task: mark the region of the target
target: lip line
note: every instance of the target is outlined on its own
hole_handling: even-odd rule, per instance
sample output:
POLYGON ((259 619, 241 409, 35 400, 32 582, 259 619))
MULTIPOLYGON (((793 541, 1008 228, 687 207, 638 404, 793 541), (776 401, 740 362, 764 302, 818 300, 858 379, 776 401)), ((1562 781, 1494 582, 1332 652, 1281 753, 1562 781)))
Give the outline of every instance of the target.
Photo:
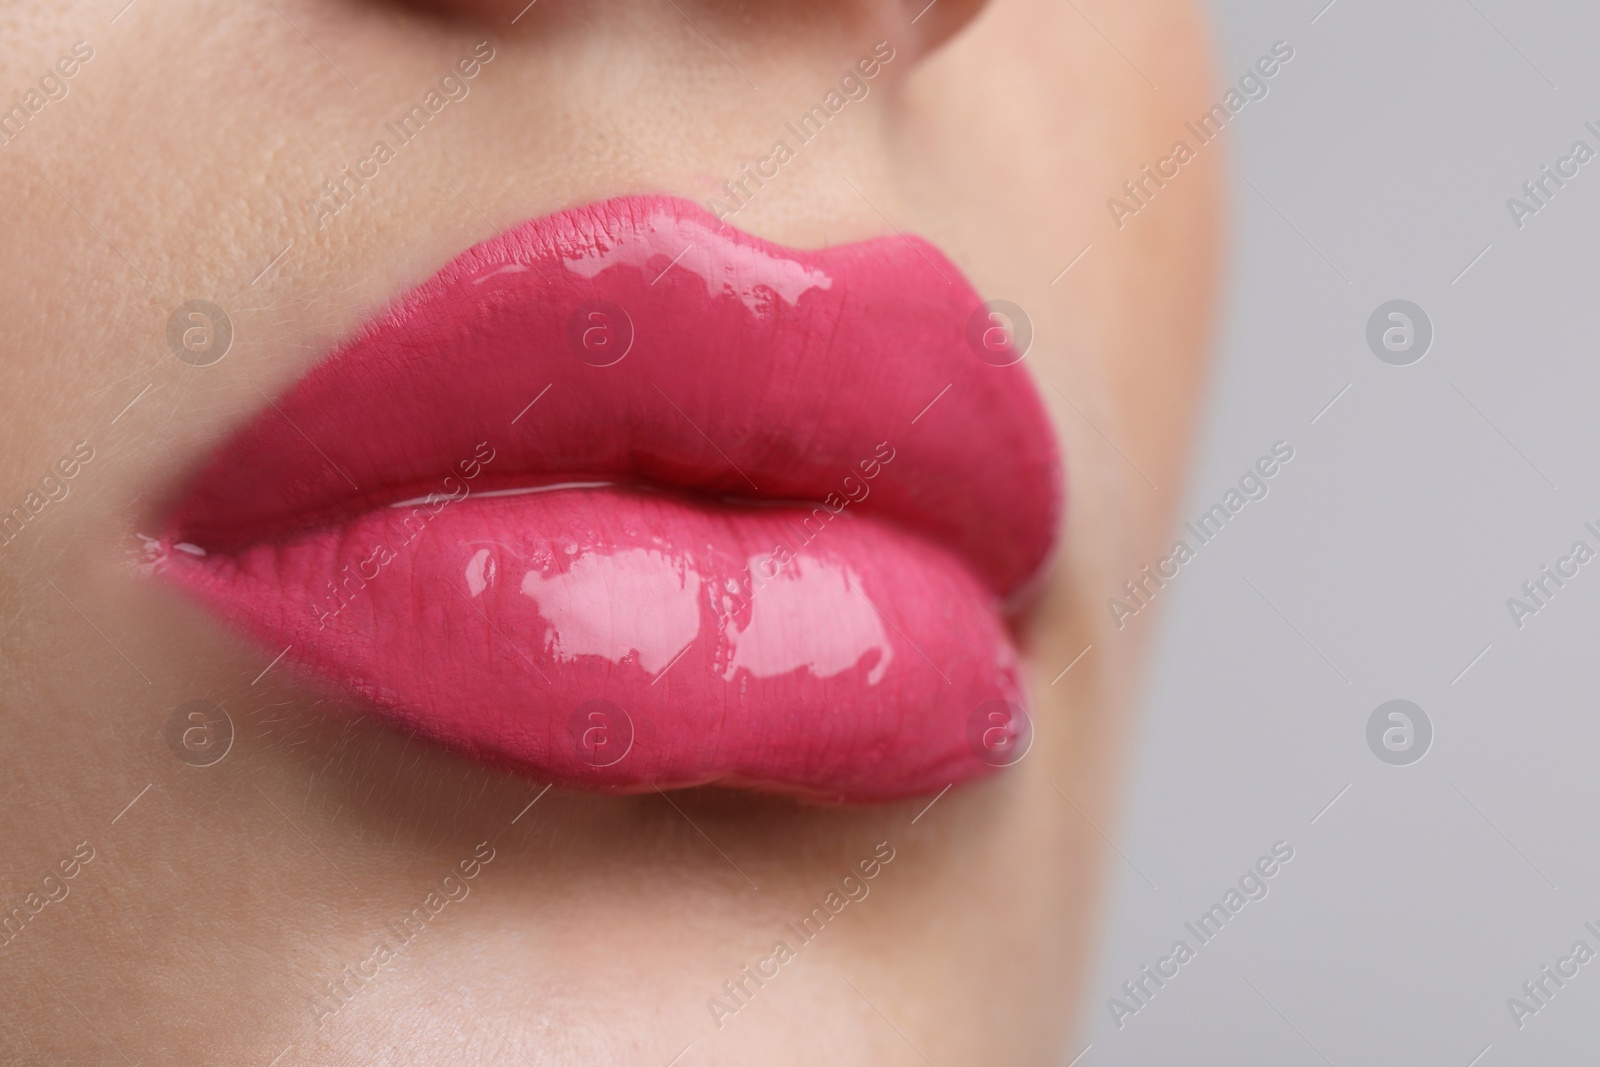
MULTIPOLYGON (((221 550, 222 554, 314 530, 334 528, 366 514, 431 504, 441 500, 461 504, 474 500, 527 496, 556 491, 617 489, 677 495, 704 508, 816 508, 826 506, 821 498, 701 493, 694 485, 674 482, 604 478, 545 481, 532 485, 506 485, 523 477, 544 478, 548 473, 528 469, 499 472, 496 489, 470 489, 460 496, 436 491, 386 502, 350 500, 294 522, 290 522, 259 537, 253 537, 221 550)), ((1003 611, 1009 613, 1028 598, 1032 588, 1049 569, 1061 530, 1054 529, 1049 549, 1039 561, 1039 568, 1020 582, 1009 594, 995 596, 1003 611)), ((198 547, 172 521, 165 521, 165 540, 176 548, 198 547)), ((889 524, 915 537, 933 536, 929 532, 891 520, 889 524)), ((429 481, 449 480, 453 475, 435 473, 408 483, 414 489, 429 481)), ((286 418, 275 400, 255 413, 258 418, 273 413, 286 418)), ((349 476, 329 459, 327 465, 345 479, 349 476)), ((860 502, 847 499, 846 506, 837 514, 844 514, 860 502)), ((959 546, 945 544, 947 548, 962 555, 959 546)), ((383 490, 368 488, 359 492, 377 493, 383 490)), ((884 521, 878 515, 871 520, 884 521)))
MULTIPOLYGON (((280 533, 293 534, 340 527, 364 515, 427 505, 442 501, 458 506, 472 501, 529 496, 550 492, 611 489, 678 496, 700 507, 711 509, 726 508, 779 509, 816 508, 825 506, 823 501, 785 498, 721 496, 708 498, 688 486, 636 481, 589 480, 556 482, 531 486, 484 490, 470 490, 460 496, 437 492, 380 505, 332 513, 280 533)), ((1007 616, 1016 614, 1031 600, 1038 582, 1049 570, 1052 558, 1048 555, 1040 562, 1040 569, 1026 578, 1010 594, 994 596, 997 609, 1007 616)), ((176 540, 177 535, 169 533, 166 539, 174 549, 209 556, 209 551, 191 542, 176 540)), ((922 531, 906 528, 895 522, 888 522, 910 536, 927 536, 922 531)), ((267 537, 232 549, 274 541, 277 537, 267 537)), ((849 514, 848 506, 836 514, 841 518, 849 514)), ((885 521, 875 516, 864 521, 885 521)))
MULTIPOLYGON (((483 490, 469 490, 460 496, 437 492, 396 501, 379 507, 354 511, 323 522, 306 526, 300 532, 313 529, 337 527, 365 514, 379 513, 386 509, 397 510, 442 502, 460 506, 471 501, 530 496, 549 492, 614 489, 633 492, 671 494, 703 508, 808 509, 826 506, 822 500, 725 496, 713 498, 704 496, 685 486, 643 482, 626 482, 615 480, 588 480, 555 482, 530 486, 483 490)), ((917 530, 902 530, 910 536, 924 536, 917 530)), ((849 514, 847 508, 838 512, 839 517, 849 514)), ((174 543, 173 548, 182 548, 185 543, 174 543)))
MULTIPOLYGON (((558 482, 524 487, 480 491, 469 495, 482 499, 527 495, 561 490, 621 487, 647 491, 671 491, 682 487, 657 485, 643 482, 629 483, 612 480, 558 482)), ((705 498, 704 503, 740 507, 796 507, 809 508, 823 506, 823 501, 815 499, 801 499, 724 496, 715 498, 705 498)), ((430 494, 422 497, 415 497, 390 503, 387 507, 396 509, 428 503, 448 494, 430 494)), ((693 491, 683 490, 686 495, 694 496, 693 491)))
MULTIPOLYGON (((480 498, 492 498, 533 494, 568 489, 582 489, 606 487, 621 484, 614 481, 572 481, 517 488, 479 491, 476 495, 480 498)), ((428 496, 412 498, 391 503, 388 507, 397 509, 422 504, 432 503, 442 495, 448 497, 448 494, 429 494, 428 496)))

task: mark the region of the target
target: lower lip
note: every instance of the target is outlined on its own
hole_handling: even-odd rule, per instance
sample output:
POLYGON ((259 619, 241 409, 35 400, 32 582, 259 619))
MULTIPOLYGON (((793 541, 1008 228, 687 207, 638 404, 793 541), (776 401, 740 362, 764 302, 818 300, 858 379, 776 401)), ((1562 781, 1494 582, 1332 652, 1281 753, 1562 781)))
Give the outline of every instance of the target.
POLYGON ((487 495, 462 483, 463 495, 361 514, 341 525, 215 557, 187 545, 165 555, 163 571, 272 647, 290 646, 286 660, 316 678, 340 678, 390 721, 479 759, 565 785, 629 792, 717 783, 765 788, 842 802, 886 800, 933 792, 991 771, 1025 730, 1017 657, 992 597, 948 551, 914 534, 843 509, 701 503, 669 493, 612 486, 487 495))

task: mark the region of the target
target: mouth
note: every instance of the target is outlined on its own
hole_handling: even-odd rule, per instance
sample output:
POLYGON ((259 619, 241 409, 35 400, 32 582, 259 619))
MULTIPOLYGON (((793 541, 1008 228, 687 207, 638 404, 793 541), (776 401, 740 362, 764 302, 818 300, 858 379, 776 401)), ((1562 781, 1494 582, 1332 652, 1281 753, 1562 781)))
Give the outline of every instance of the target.
POLYGON ((471 248, 368 324, 231 436, 181 491, 157 541, 155 569, 306 679, 380 719, 497 767, 564 786, 628 793, 717 783, 851 803, 890 800, 938 791, 1016 762, 1032 735, 1009 613, 1026 600, 1051 553, 1063 503, 1055 437, 1006 327, 937 248, 915 237, 880 238, 817 250, 790 250, 731 228, 692 203, 668 197, 625 197, 536 219, 471 248))

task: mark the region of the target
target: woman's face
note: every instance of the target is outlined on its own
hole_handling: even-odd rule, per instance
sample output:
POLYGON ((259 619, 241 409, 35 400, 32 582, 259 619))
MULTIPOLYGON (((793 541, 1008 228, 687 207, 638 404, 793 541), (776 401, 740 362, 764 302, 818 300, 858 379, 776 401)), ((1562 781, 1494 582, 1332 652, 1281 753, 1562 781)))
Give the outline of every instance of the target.
MULTIPOLYGON (((1210 318, 1219 158, 1202 153, 1119 218, 1107 205, 1208 106, 1204 36, 1187 2, 587 0, 252 0, 220 6, 184 0, 13 1, 0 16, 0 89, 19 105, 0 121, 7 236, 0 254, 2 509, 24 508, 0 547, 1 726, 0 1058, 13 1063, 916 1063, 1047 1063, 1078 1052, 1070 1038, 1115 819, 1118 744, 1149 613, 1116 622, 1106 602, 1166 551, 1165 526, 1182 474, 1210 318), (866 503, 754 608, 789 620, 738 651, 783 664, 750 683, 766 710, 716 736, 755 753, 709 786, 657 789, 651 771, 585 784, 503 705, 520 663, 509 651, 466 661, 449 641, 479 616, 557 692, 605 650, 562 632, 500 627, 470 599, 518 560, 544 620, 555 597, 605 645, 634 671, 679 608, 649 592, 662 559, 688 559, 637 532, 672 508, 681 538, 732 539, 780 512, 593 486, 548 500, 606 500, 610 557, 573 533, 570 565, 530 557, 527 515, 555 516, 558 504, 515 493, 451 505, 430 543, 471 550, 493 508, 498 539, 461 574, 463 603, 397 637, 379 604, 429 591, 421 565, 362 594, 334 637, 276 642, 258 598, 215 596, 173 574, 247 573, 272 587, 338 576, 338 537, 254 558, 238 544, 288 533, 235 528, 233 556, 167 536, 200 478, 234 518, 321 492, 259 421, 279 416, 338 472, 407 455, 421 485, 426 448, 474 427, 477 405, 536 403, 507 385, 536 372, 517 335, 474 349, 496 308, 545 299, 503 278, 505 305, 458 294, 432 347, 407 364, 401 329, 365 390, 337 382, 313 405, 297 382, 468 248, 506 233, 595 242, 567 210, 622 196, 621 215, 675 203, 707 247, 630 265, 693 330, 710 320, 704 279, 750 258, 809 264, 874 343, 855 378, 833 366, 833 404, 798 348, 791 383, 812 381, 807 419, 755 388, 768 368, 730 366, 725 332, 689 336, 652 386, 688 418, 711 378, 746 399, 740 440, 711 443, 736 468, 748 438, 795 448, 761 476, 800 478, 832 425, 997 369, 911 344, 884 321, 936 329, 968 290, 1024 308, 1034 340, 984 410, 952 389, 941 454, 898 430, 905 481, 884 467, 877 490, 962 545, 884 538, 866 503), (965 684, 969 634, 1016 581, 1002 562, 1059 491, 1067 503, 1042 586, 1005 620, 1035 736, 1024 759, 940 791, 937 771, 905 757, 950 714, 944 695, 873 702, 874 668, 911 670, 925 645, 965 684), (951 589, 887 603, 878 657, 829 668, 856 680, 784 724, 768 705, 820 676, 815 649, 869 620, 799 582, 834 551, 886 572, 932 552, 951 589), (1029 436, 1036 394, 1062 468, 1055 488, 995 440, 1029 436), (843 87, 826 127, 771 163, 792 122, 843 87), (887 714, 904 738, 876 771, 858 736, 887 714), (441 101, 413 131, 394 128, 430 91, 441 101)), ((639 427, 668 423, 621 387, 564 409, 558 390, 497 432, 495 456, 597 455, 624 439, 631 471, 653 471, 700 442, 679 425, 655 451, 639 427)), ((641 713, 636 753, 668 786, 693 785, 707 735, 641 713)), ((708 688, 762 672, 694 658, 646 695, 695 722, 708 688)), ((782 331, 803 297, 766 291, 752 317, 782 331)), ((726 641, 754 622, 724 617, 726 641)))

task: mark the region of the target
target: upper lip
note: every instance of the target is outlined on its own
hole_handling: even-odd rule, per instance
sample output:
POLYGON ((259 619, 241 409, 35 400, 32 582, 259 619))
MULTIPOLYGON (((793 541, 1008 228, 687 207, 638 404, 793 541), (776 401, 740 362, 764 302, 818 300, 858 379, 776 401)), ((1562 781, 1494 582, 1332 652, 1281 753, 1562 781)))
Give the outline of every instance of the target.
MULTIPOLYGON (((664 488, 704 502, 847 502, 853 514, 932 542, 958 557, 997 602, 1025 591, 1050 555, 1061 508, 1058 461, 1047 419, 1024 369, 981 360, 966 341, 980 299, 938 249, 916 238, 887 238, 807 252, 786 249, 727 227, 693 204, 668 197, 629 197, 536 219, 471 248, 358 332, 222 445, 183 489, 162 538, 226 559, 428 494, 452 494, 470 457, 492 449, 467 490, 473 495, 593 482, 664 488), (885 443, 894 452, 893 477, 863 478, 864 466, 885 443)), ((273 625, 243 618, 246 627, 269 637, 273 625)))

